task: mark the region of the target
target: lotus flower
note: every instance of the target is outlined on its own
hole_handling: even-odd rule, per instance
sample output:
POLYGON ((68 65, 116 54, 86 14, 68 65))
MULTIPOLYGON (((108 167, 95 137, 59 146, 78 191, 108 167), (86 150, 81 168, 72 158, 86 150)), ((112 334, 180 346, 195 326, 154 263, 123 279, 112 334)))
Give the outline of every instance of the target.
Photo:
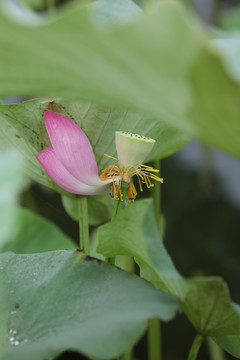
POLYGON ((164 181, 154 174, 157 170, 141 164, 153 147, 155 140, 139 135, 132 133, 116 131, 115 136, 118 159, 108 156, 118 162, 103 170, 99 177, 97 163, 91 145, 87 137, 81 128, 68 118, 60 114, 45 109, 44 115, 45 119, 45 124, 52 146, 46 148, 36 155, 37 159, 48 174, 60 187, 69 192, 81 195, 91 195, 98 194, 106 190, 109 186, 113 185, 113 195, 115 199, 121 198, 121 184, 125 183, 129 185, 128 198, 133 199, 137 196, 136 190, 131 180, 133 175, 137 175, 139 182, 140 189, 142 192, 142 187, 141 183, 145 183, 147 187, 153 186, 150 179, 151 178, 161 182, 164 181))

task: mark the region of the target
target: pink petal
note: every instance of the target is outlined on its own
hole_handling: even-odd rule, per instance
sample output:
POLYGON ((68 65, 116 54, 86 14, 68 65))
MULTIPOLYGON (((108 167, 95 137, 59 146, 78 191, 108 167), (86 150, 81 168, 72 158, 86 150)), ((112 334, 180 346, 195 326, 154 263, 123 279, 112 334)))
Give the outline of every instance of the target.
POLYGON ((87 184, 88 184, 93 176, 98 176, 98 170, 96 160, 90 143, 87 137, 80 127, 67 117, 45 109, 44 116, 45 114, 45 123, 48 134, 55 153, 58 158, 64 167, 76 178, 87 184))
POLYGON ((108 186, 105 182, 102 182, 99 178, 94 176, 93 181, 97 185, 88 185, 75 178, 62 164, 57 157, 52 147, 49 147, 36 154, 37 159, 48 174, 54 181, 58 185, 65 190, 69 192, 81 195, 93 195, 98 194, 106 190, 108 186))

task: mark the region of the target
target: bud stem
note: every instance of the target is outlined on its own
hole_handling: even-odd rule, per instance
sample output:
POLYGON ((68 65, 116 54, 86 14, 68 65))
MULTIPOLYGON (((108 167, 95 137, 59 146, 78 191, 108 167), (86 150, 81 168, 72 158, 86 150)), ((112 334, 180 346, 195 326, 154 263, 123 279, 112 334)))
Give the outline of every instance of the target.
MULTIPOLYGON (((129 188, 129 185, 122 183, 121 189, 122 193, 122 199, 119 199, 114 201, 114 207, 113 209, 111 221, 114 221, 119 211, 120 211, 124 208, 124 204, 127 196, 127 192, 129 188)), ((113 265, 115 265, 115 257, 111 257, 113 258, 108 258, 107 261, 113 265)))
POLYGON ((198 353, 203 341, 203 339, 204 339, 202 335, 198 334, 197 333, 196 337, 195 337, 189 352, 188 359, 189 360, 196 360, 197 358, 198 353))
POLYGON ((78 207, 79 227, 79 233, 80 245, 80 249, 83 250, 84 254, 86 255, 90 255, 89 238, 89 230, 88 217, 87 198, 86 196, 79 196, 77 202, 78 200, 78 207))

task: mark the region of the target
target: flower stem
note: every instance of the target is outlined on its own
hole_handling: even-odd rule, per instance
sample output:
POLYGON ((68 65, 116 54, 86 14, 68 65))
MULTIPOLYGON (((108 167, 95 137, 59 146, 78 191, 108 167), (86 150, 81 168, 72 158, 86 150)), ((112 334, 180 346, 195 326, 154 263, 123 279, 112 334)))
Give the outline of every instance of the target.
POLYGON ((83 250, 84 254, 89 255, 90 255, 89 238, 89 233, 88 214, 87 201, 87 197, 83 196, 79 196, 77 202, 78 200, 78 205, 79 225, 79 233, 80 245, 80 249, 83 250))
MULTIPOLYGON (((129 272, 132 273, 134 273, 134 262, 132 257, 125 256, 124 259, 124 269, 129 272)), ((120 209, 119 208, 120 212, 124 207, 124 204, 127 197, 127 193, 129 188, 129 186, 125 184, 122 184, 122 200, 119 205, 120 209)), ((132 360, 133 358, 133 354, 134 352, 133 347, 129 349, 123 354, 122 360, 132 360)))
POLYGON ((208 338, 207 341, 209 352, 211 360, 225 360, 225 356, 223 350, 210 338, 208 338))
POLYGON ((112 222, 115 218, 117 214, 119 205, 119 200, 114 200, 114 205, 112 215, 111 220, 112 222))
MULTIPOLYGON (((153 319, 149 321, 148 338, 148 359, 151 360, 160 360, 162 359, 161 330, 161 323, 159 319, 153 319)), ((160 183, 156 182, 153 187, 151 193, 152 199, 153 197, 155 215, 156 221, 160 235, 161 233, 161 192, 160 183)), ((153 162, 152 166, 155 168, 160 170, 160 162, 161 161, 157 160, 153 162)))
POLYGON ((196 337, 195 337, 189 352, 188 359, 189 360, 196 360, 197 358, 198 353, 203 341, 203 339, 204 339, 202 335, 198 334, 197 333, 196 337))
MULTIPOLYGON (((122 210, 124 207, 125 200, 127 195, 127 193, 129 186, 124 184, 123 183, 121 188, 122 192, 122 199, 116 199, 114 203, 114 207, 113 209, 111 221, 113 221, 116 217, 118 212, 122 210)), ((111 257, 113 258, 108 258, 107 261, 113 265, 115 265, 115 257, 111 257)))
POLYGON ((149 321, 148 340, 148 359, 151 360, 156 360, 161 359, 161 324, 159 320, 157 319, 153 319, 149 321))
POLYGON ((118 211, 121 211, 124 207, 125 201, 127 197, 127 193, 129 188, 129 185, 123 183, 121 187, 122 193, 122 198, 119 202, 119 206, 118 211))
MULTIPOLYGON (((133 257, 128 256, 124 256, 123 259, 123 269, 128 272, 134 274, 135 270, 135 265, 133 257)), ((122 360, 133 360, 134 358, 134 347, 130 347, 124 354, 123 353, 122 360)))
MULTIPOLYGON (((154 205, 155 216, 158 228, 160 234, 162 233, 161 224, 161 184, 158 182, 156 182, 151 190, 151 195, 153 199, 154 205)), ((161 161, 157 160, 153 162, 152 165, 154 168, 159 169, 159 177, 160 175, 160 162, 161 161)))
POLYGON ((122 357, 122 360, 132 360, 133 358, 133 348, 131 348, 125 352, 122 357))
POLYGON ((128 256, 124 256, 123 258, 124 262, 123 266, 124 270, 130 273, 134 274, 135 272, 135 264, 133 258, 133 257, 128 256))
MULTIPOLYGON (((111 221, 112 221, 116 218, 119 206, 119 204, 120 200, 116 200, 118 199, 114 200, 114 205, 112 214, 111 221)), ((115 265, 115 257, 110 257, 112 258, 108 258, 105 260, 113 265, 115 265)))

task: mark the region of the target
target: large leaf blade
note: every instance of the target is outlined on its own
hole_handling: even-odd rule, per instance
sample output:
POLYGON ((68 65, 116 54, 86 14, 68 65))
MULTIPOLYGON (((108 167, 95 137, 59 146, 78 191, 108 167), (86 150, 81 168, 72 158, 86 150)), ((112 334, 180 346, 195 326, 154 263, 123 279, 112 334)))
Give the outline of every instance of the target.
POLYGON ((171 319, 174 315, 178 305, 176 298, 154 289, 148 284, 137 277, 90 258, 83 259, 81 253, 66 251, 58 251, 41 254, 17 255, 6 253, 1 255, 1 273, 5 298, 5 302, 3 308, 8 315, 6 323, 2 324, 7 329, 8 339, 6 344, 6 334, 1 340, 5 347, 5 360, 12 360, 21 358, 40 360, 58 351, 68 348, 73 349, 98 358, 112 358, 122 353, 138 339, 146 328, 148 319, 156 316, 166 320, 171 319), (17 272, 21 267, 21 273, 17 272))
POLYGON ((1 14, 0 43, 5 50, 2 57, 0 70, 1 80, 0 95, 17 94, 49 94, 75 100, 81 99, 106 104, 143 111, 209 144, 214 145, 239 157, 240 151, 237 135, 240 131, 239 110, 240 85, 229 76, 224 63, 224 59, 212 44, 208 43, 195 19, 191 17, 178 2, 164 1, 131 23, 111 28, 98 26, 92 20, 91 10, 75 4, 72 9, 42 26, 31 28, 15 23, 1 14), (5 49, 6 41, 8 45, 5 49))

